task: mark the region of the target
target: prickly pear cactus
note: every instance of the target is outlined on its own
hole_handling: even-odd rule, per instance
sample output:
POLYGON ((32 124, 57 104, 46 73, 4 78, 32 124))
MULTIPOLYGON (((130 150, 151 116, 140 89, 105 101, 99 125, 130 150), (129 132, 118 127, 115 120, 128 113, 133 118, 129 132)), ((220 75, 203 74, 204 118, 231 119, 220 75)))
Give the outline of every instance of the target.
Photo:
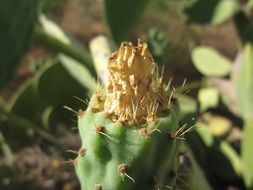
POLYGON ((178 162, 178 156, 179 140, 182 138, 183 132, 181 128, 178 129, 178 122, 176 110, 176 106, 172 104, 172 93, 168 85, 164 85, 163 77, 158 76, 155 64, 151 54, 149 52, 146 43, 139 42, 136 47, 131 43, 122 43, 120 49, 112 54, 108 61, 109 79, 106 89, 98 91, 91 99, 87 111, 79 111, 78 122, 79 132, 81 137, 82 143, 78 156, 75 160, 75 166, 82 190, 114 190, 143 189, 147 190, 152 189, 169 189, 175 187, 178 162))

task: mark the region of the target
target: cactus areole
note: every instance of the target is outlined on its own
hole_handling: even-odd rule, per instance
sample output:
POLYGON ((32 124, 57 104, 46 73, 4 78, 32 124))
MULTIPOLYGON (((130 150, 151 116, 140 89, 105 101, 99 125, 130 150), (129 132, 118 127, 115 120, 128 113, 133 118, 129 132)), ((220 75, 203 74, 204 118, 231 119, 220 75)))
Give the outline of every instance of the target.
POLYGON ((169 86, 164 83, 163 77, 158 75, 157 68, 153 58, 149 51, 146 43, 138 42, 137 47, 131 43, 123 42, 118 51, 114 52, 108 60, 109 81, 105 89, 101 89, 93 95, 86 111, 79 114, 78 119, 78 127, 82 142, 82 146, 77 157, 74 162, 76 170, 81 186, 81 190, 116 190, 143 189, 147 190, 152 189, 166 189, 175 187, 176 183, 176 174, 178 163, 178 156, 179 138, 177 138, 178 132, 178 122, 176 110, 176 106, 172 102, 172 93, 169 86))

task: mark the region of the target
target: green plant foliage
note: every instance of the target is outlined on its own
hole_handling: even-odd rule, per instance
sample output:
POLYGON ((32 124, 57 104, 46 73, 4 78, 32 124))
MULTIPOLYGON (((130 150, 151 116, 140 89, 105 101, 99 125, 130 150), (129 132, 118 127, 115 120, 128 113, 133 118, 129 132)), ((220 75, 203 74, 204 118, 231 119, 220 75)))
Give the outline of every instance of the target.
POLYGON ((213 108, 217 106, 219 102, 219 94, 216 88, 210 87, 204 87, 206 88, 201 88, 198 93, 198 100, 200 104, 200 110, 203 111, 209 108, 213 108))
POLYGON ((241 65, 238 83, 237 86, 237 98, 239 110, 241 114, 244 119, 252 119, 253 117, 253 47, 251 44, 247 44, 244 48, 244 60, 242 65, 241 65))
POLYGON ((51 127, 54 122, 55 117, 54 119, 55 114, 54 116, 56 110, 53 106, 49 106, 47 107, 43 110, 43 112, 41 116, 41 122, 44 127, 48 129, 51 127))
MULTIPOLYGON (((12 93, 10 100, 5 102, 5 98, 16 85, 15 81, 6 87, 7 95, 3 92, 4 98, 0 98, 0 189, 33 189, 29 181, 47 182, 47 177, 51 175, 56 182, 53 188, 62 189, 76 183, 68 182, 58 183, 58 173, 54 174, 42 171, 27 180, 22 169, 37 167, 32 155, 22 167, 17 167, 23 160, 18 158, 19 152, 25 146, 35 145, 42 146, 46 154, 45 159, 39 154, 33 155, 40 161, 42 168, 50 163, 56 171, 63 171, 57 160, 66 156, 65 149, 75 149, 68 151, 77 157, 66 162, 73 163, 80 183, 80 189, 111 190, 142 189, 146 190, 163 189, 191 189, 195 190, 227 189, 229 185, 249 189, 253 188, 253 78, 253 44, 245 44, 253 39, 253 27, 252 16, 253 0, 157 0, 102 0, 103 14, 110 37, 100 36, 90 41, 90 51, 81 43, 48 16, 55 16, 65 26, 66 20, 73 20, 74 16, 88 12, 88 8, 78 7, 84 5, 96 10, 98 5, 91 0, 64 4, 67 0, 1 0, 0 5, 0 89, 8 81, 29 46, 31 35, 35 46, 27 60, 32 60, 38 56, 43 58, 36 64, 32 64, 34 75, 20 86, 19 90, 12 93), (181 6, 187 23, 208 24, 215 34, 221 33, 212 27, 233 19, 235 26, 244 48, 234 63, 213 48, 205 46, 192 46, 206 40, 206 36, 198 36, 206 27, 184 25, 178 17, 177 9, 181 6), (190 61, 188 56, 183 56, 188 46, 194 47, 191 53, 192 61, 196 69, 203 75, 204 80, 198 80, 181 87, 174 87, 164 82, 174 73, 180 74, 180 68, 186 68, 187 78, 194 76, 196 71, 185 65, 190 61), (139 43, 135 49, 129 49, 133 43, 122 43, 121 48, 112 54, 111 49, 130 38, 151 2, 154 8, 145 18, 151 18, 151 23, 159 22, 150 28, 144 23, 145 32, 137 30, 134 34, 146 37, 147 43, 139 43), (75 119, 75 127, 79 132, 81 143, 80 149, 76 151, 77 142, 72 143, 73 134, 68 129, 71 119, 75 119), (163 70, 160 77, 157 67, 152 67, 157 64, 174 63, 171 70, 163 70), (77 14, 72 12, 79 8, 77 14), (44 55, 52 57, 44 59, 44 55), (224 104, 220 104, 220 96, 224 104), (64 6, 64 13, 60 12, 64 6), (139 61, 144 64, 138 66, 139 61), (242 134, 242 120, 244 125, 242 134)), ((100 18, 96 13, 83 22, 92 24, 100 18)), ((216 47, 227 48, 224 44, 214 42, 216 47)), ((88 36, 79 36, 88 44, 88 36)), ((212 45, 213 39, 207 38, 207 43, 212 45)), ((177 79, 172 83, 178 84, 181 79, 177 79)), ((233 30, 229 37, 235 38, 233 30)), ((94 32, 93 27, 85 32, 94 32)), ((67 24, 67 28, 75 26, 67 24)))
POLYGON ((147 40, 148 46, 149 44, 150 49, 153 54, 155 60, 159 62, 161 61, 164 56, 168 53, 168 51, 170 44, 168 37, 161 31, 155 28, 151 28, 148 33, 147 40))
POLYGON ((61 62, 55 62, 53 63, 49 63, 41 74, 38 80, 38 89, 41 97, 48 103, 56 106, 57 105, 67 105, 71 106, 74 101, 73 95, 74 96, 84 98, 84 96, 86 96, 87 89, 86 89, 78 82, 73 77, 63 65, 61 62))
POLYGON ((47 130, 52 129, 51 126, 55 125, 60 122, 70 123, 71 119, 69 119, 73 117, 73 111, 71 112, 68 110, 64 109, 64 105, 76 111, 80 108, 84 109, 86 106, 84 103, 82 107, 80 107, 80 102, 85 101, 88 96, 97 86, 97 84, 83 65, 73 59, 69 57, 64 55, 60 55, 58 60, 53 61, 46 63, 46 64, 40 73, 38 77, 38 91, 41 98, 45 104, 41 113, 40 118, 40 124, 47 130))
POLYGON ((16 184, 11 182, 9 184, 4 181, 4 179, 9 179, 13 177, 15 172, 15 170, 12 170, 14 169, 1 163, 0 164, 0 179, 3 179, 0 182, 0 188, 3 189, 8 190, 17 189, 21 187, 16 184))
POLYGON ((0 87, 9 79, 19 63, 22 56, 28 48, 31 36, 33 31, 33 27, 35 23, 37 15, 37 0, 1 0, 0 3, 0 53, 0 83, 0 87))
POLYGON ((238 181, 242 172, 242 165, 241 160, 239 156, 233 148, 225 141, 218 141, 207 126, 202 126, 197 129, 196 132, 189 133, 186 137, 187 137, 187 141, 200 165, 204 168, 217 180, 234 181, 238 181), (212 162, 206 162, 206 160, 212 160, 212 162))
POLYGON ((244 119, 244 127, 243 131, 244 137, 242 143, 242 157, 244 166, 244 170, 243 175, 245 183, 248 187, 253 187, 253 173, 251 168, 253 167, 253 157, 252 153, 253 139, 252 141, 253 127, 252 123, 253 117, 253 76, 253 49, 252 44, 246 44, 244 48, 244 58, 242 66, 241 64, 240 72, 237 89, 238 106, 241 114, 244 119))
POLYGON ((241 42, 244 44, 248 43, 253 41, 252 33, 253 35, 253 24, 250 18, 249 19, 249 15, 246 15, 245 12, 240 12, 234 17, 234 21, 236 28, 236 29, 240 37, 241 42))
POLYGON ((96 89, 98 85, 93 77, 87 69, 81 64, 75 60, 63 54, 62 53, 59 57, 59 59, 61 62, 63 66, 68 72, 78 83, 82 85, 83 88, 88 89, 90 94, 91 94, 96 91, 96 89))
POLYGON ((219 53, 215 50, 209 47, 204 46, 200 46, 193 49, 191 54, 193 62, 198 71, 207 76, 225 76, 229 74, 231 69, 231 62, 225 57, 219 53))
POLYGON ((194 22, 202 24, 211 24, 215 25, 220 24, 228 20, 232 17, 239 11, 240 11, 240 5, 238 1, 236 0, 196 0, 189 3, 185 8, 184 6, 183 12, 186 17, 187 22, 194 22))
MULTIPOLYGON (((12 151, 5 139, 1 131, 0 132, 0 155, 4 155, 5 158, 9 160, 10 164, 14 159, 13 153, 12 151)), ((1 168, 1 163, 0 166, 1 168)), ((0 126, 1 128, 1 124, 0 126)))
POLYGON ((252 171, 253 165, 253 153, 252 148, 253 144, 253 140, 252 136, 253 132, 253 121, 251 120, 245 121, 243 133, 242 150, 243 171, 243 176, 246 186, 250 189, 252 189, 253 185, 253 169, 252 171))
POLYGON ((39 0, 39 9, 44 12, 48 12, 52 9, 58 5, 62 4, 60 3, 64 3, 67 1, 65 0, 39 0))
POLYGON ((205 175, 203 171, 195 159, 194 156, 191 151, 187 146, 185 146, 187 151, 187 156, 189 156, 192 168, 192 170, 187 181, 189 184, 189 189, 196 190, 202 190, 204 188, 206 190, 210 190, 212 189, 209 183, 205 177, 205 175))
MULTIPOLYGON (((84 115, 78 115, 78 125, 79 131, 82 141, 82 146, 79 151, 79 155, 75 160, 75 168, 80 181, 82 190, 91 189, 115 189, 119 190, 134 189, 143 189, 150 190, 156 187, 173 187, 176 183, 175 175, 170 175, 171 172, 177 172, 178 158, 177 152, 180 144, 180 140, 176 138, 168 139, 166 135, 171 134, 175 134, 178 129, 177 113, 172 109, 170 113, 159 118, 159 132, 155 131, 147 137, 141 135, 139 130, 142 127, 138 125, 126 125, 113 122, 109 119, 101 112, 94 112, 92 107, 96 107, 100 103, 97 97, 93 96, 84 115), (122 164, 126 164, 127 168, 122 174, 118 168, 122 164), (104 130, 100 132, 98 126, 102 126, 104 130)), ((157 124, 152 124, 148 128, 155 128, 157 124)))
POLYGON ((197 111, 198 106, 197 105, 197 101, 194 99, 188 96, 184 95, 185 96, 179 96, 178 99, 180 101, 178 101, 180 109, 180 119, 184 117, 184 116, 189 114, 196 113, 197 111))
POLYGON ((88 68, 91 73, 91 74, 96 75, 95 69, 92 60, 91 56, 86 48, 77 40, 69 34, 67 33, 54 22, 45 16, 46 15, 41 14, 39 17, 39 22, 41 26, 37 26, 35 29, 34 36, 33 36, 35 41, 47 47, 65 54, 75 59, 86 67, 88 68))
POLYGON ((226 136, 230 131, 232 127, 231 121, 224 117, 219 116, 217 115, 213 115, 209 113, 205 113, 203 116, 203 119, 205 123, 208 123, 208 127, 211 131, 212 133, 215 137, 219 137, 226 136))
POLYGON ((15 93, 13 95, 11 98, 10 102, 8 102, 8 108, 5 112, 4 115, 6 116, 6 120, 4 120, 5 125, 4 123, 2 130, 4 135, 8 140, 12 140, 17 141, 17 139, 21 139, 21 137, 26 138, 27 136, 32 137, 34 131, 26 125, 27 121, 29 123, 34 123, 38 124, 40 123, 41 115, 43 108, 43 103, 42 99, 41 99, 36 86, 35 80, 31 79, 30 79, 21 86, 19 90, 15 93), (12 119, 17 117, 18 118, 14 123, 12 119), (22 119, 22 122, 18 122, 21 121, 22 119))
POLYGON ((143 14, 145 9, 151 0, 120 0, 122 1, 116 0, 105 0, 104 3, 104 12, 106 20, 108 26, 113 39, 116 43, 120 43, 122 41, 126 40, 131 33, 143 14))
POLYGON ((10 108, 10 113, 13 113, 21 116, 27 119, 36 120, 40 119, 41 110, 43 106, 43 102, 41 99, 36 86, 35 80, 31 79, 30 80, 23 84, 17 92, 13 94, 13 95, 9 104, 10 108))

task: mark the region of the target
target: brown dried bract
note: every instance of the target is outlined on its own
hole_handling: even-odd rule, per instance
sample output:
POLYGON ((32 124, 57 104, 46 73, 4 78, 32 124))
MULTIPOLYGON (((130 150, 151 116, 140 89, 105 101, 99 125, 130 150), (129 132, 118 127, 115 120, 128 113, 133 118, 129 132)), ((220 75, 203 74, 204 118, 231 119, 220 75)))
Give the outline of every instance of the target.
POLYGON ((127 170, 127 165, 125 164, 121 164, 118 166, 118 170, 120 174, 125 174, 127 170))
POLYGON ((167 101, 166 95, 162 78, 155 73, 156 69, 156 65, 152 56, 148 49, 147 44, 139 41, 136 47, 131 43, 123 42, 119 50, 114 52, 108 61, 109 79, 107 86, 107 93, 104 104, 104 112, 109 115, 114 115, 119 123, 124 123, 133 125, 137 124, 154 123, 163 108, 160 106, 160 101, 167 101))
POLYGON ((105 127, 103 125, 100 125, 96 126, 96 133, 99 134, 104 132, 105 131, 105 127))
POLYGON ((86 155, 86 153, 87 149, 86 149, 82 147, 81 147, 78 152, 78 154, 82 157, 86 155))
POLYGON ((148 137, 149 135, 149 131, 146 127, 142 127, 139 131, 139 135, 141 135, 143 137, 148 137))
POLYGON ((85 111, 81 109, 79 109, 78 111, 78 115, 81 119, 85 114, 85 111))

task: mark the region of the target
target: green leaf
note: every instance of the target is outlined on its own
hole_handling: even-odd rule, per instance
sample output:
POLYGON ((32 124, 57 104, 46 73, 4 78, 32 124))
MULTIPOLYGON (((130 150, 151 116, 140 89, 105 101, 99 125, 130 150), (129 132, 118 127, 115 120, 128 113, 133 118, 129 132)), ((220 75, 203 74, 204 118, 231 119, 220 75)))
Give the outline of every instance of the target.
POLYGON ((180 110, 180 117, 183 117, 188 114, 195 113, 197 112, 197 101, 191 97, 189 96, 183 95, 178 97, 178 101, 180 110))
POLYGON ((238 83, 237 86, 237 97, 239 110, 245 122, 243 132, 244 136, 242 143, 242 156, 244 167, 243 177, 246 185, 248 188, 253 187, 253 169, 252 171, 253 163, 253 156, 252 151, 253 141, 252 137, 253 131, 253 127, 252 123, 253 119, 253 67, 253 48, 252 44, 246 44, 244 48, 244 53, 243 64, 241 65, 238 83))
POLYGON ((187 156, 189 157, 191 165, 192 165, 192 171, 191 171, 189 176, 187 182, 189 182, 189 189, 193 189, 198 190, 203 189, 207 190, 211 190, 212 189, 209 184, 209 183, 206 178, 204 172, 199 165, 195 159, 195 158, 190 149, 186 144, 184 148, 187 150, 187 156))
POLYGON ((216 5, 215 10, 212 19, 211 23, 215 25, 218 24, 220 24, 226 21, 235 15, 240 9, 240 5, 237 0, 222 0, 216 5))
POLYGON ((104 0, 104 9, 106 21, 108 25, 110 31, 113 38, 116 43, 120 43, 121 41, 126 40, 131 33, 143 14, 145 9, 151 0, 137 0, 139 1, 133 0, 104 0))
POLYGON ((54 22, 42 14, 42 15, 39 16, 39 21, 40 25, 35 28, 34 36, 33 36, 35 41, 43 45, 52 49, 63 53, 75 59, 89 69, 90 72, 94 75, 96 74, 95 70, 90 53, 88 51, 81 43, 69 34, 67 33, 54 22))
POLYGON ((249 15, 251 10, 252 10, 253 6, 253 0, 248 0, 246 6, 246 11, 248 11, 249 15))
POLYGON ((187 134, 186 139, 200 165, 205 168, 206 172, 215 177, 216 180, 228 181, 239 180, 242 173, 242 163, 240 158, 237 152, 233 148, 230 144, 225 141, 220 141, 216 139, 208 125, 202 122, 197 126, 196 131, 190 132, 192 133, 187 134), (205 162, 208 160, 212 160, 212 162, 205 162))
POLYGON ((250 44, 246 44, 244 48, 244 55, 243 64, 241 65, 238 82, 237 87, 237 98, 239 110, 241 114, 244 119, 252 119, 253 117, 253 46, 250 44))
POLYGON ((56 63, 49 63, 41 74, 38 80, 38 88, 40 95, 46 102, 56 106, 59 105, 65 105, 72 106, 75 101, 74 100, 73 96, 77 96, 81 98, 83 98, 87 96, 87 89, 86 89, 78 82, 72 76, 65 68, 62 63, 58 62, 56 63))
POLYGON ((204 87, 206 88, 201 88, 198 93, 198 100, 200 103, 200 110, 203 111, 209 108, 213 108, 217 106, 219 102, 219 94, 217 89, 212 87, 204 87))
POLYGON ((252 136, 253 132, 253 121, 251 120, 245 121, 243 133, 242 150, 242 154, 243 168, 243 177, 246 185, 250 190, 253 186, 253 169, 252 171, 253 165, 253 153, 252 149, 253 145, 253 140, 252 136))
MULTIPOLYGON (((247 44, 245 43, 253 42, 253 24, 251 20, 251 17, 245 13, 246 11, 247 13, 246 9, 245 12, 240 11, 234 18, 234 21, 235 27, 238 33, 238 35, 240 38, 242 44, 247 44)), ((251 13, 251 10, 250 11, 251 13)))
POLYGON ((0 87, 3 86, 12 75, 19 63, 21 59, 23 54, 27 51, 33 30, 37 15, 37 0, 1 0, 0 3, 0 50, 1 54, 0 59, 0 87))
POLYGON ((38 121, 40 120, 40 116, 43 106, 43 101, 42 101, 38 92, 37 86, 35 85, 35 81, 32 79, 30 79, 20 87, 20 88, 17 92, 13 94, 9 103, 10 107, 10 111, 9 112, 23 117, 30 120, 34 121, 38 121))
POLYGON ((12 151, 10 147, 6 141, 1 131, 0 132, 0 156, 2 152, 5 157, 5 159, 8 159, 9 163, 12 163, 14 160, 15 159, 12 151))
POLYGON ((198 71, 207 76, 225 76, 229 74, 231 70, 231 65, 232 63, 225 57, 215 50, 211 48, 204 46, 200 46, 195 48, 194 48, 191 54, 193 62, 198 71))
POLYGON ((62 53, 59 57, 60 60, 63 66, 74 79, 85 88, 89 90, 91 94, 97 90, 97 86, 98 86, 95 80, 86 68, 81 64, 75 60, 63 54, 62 53))
POLYGON ((6 120, 4 120, 4 124, 2 130, 5 137, 10 140, 18 143, 18 138, 19 140, 22 138, 33 137, 34 133, 34 130, 26 126, 26 124, 19 122, 22 120, 26 120, 30 122, 28 123, 40 124, 41 120, 41 114, 44 107, 44 104, 40 97, 39 93, 38 95, 38 90, 36 86, 35 80, 31 79, 28 80, 28 81, 21 85, 21 86, 12 96, 9 102, 8 103, 8 108, 5 113, 6 115, 6 120), (13 114, 21 119, 19 121, 15 121, 15 125, 12 120, 13 118, 13 114))
POLYGON ((185 15, 188 22, 193 22, 203 24, 211 24, 215 25, 220 24, 228 20, 232 17, 239 11, 240 11, 240 5, 237 0, 204 0, 206 1, 201 0, 197 0, 188 4, 183 10, 183 14, 185 15))

